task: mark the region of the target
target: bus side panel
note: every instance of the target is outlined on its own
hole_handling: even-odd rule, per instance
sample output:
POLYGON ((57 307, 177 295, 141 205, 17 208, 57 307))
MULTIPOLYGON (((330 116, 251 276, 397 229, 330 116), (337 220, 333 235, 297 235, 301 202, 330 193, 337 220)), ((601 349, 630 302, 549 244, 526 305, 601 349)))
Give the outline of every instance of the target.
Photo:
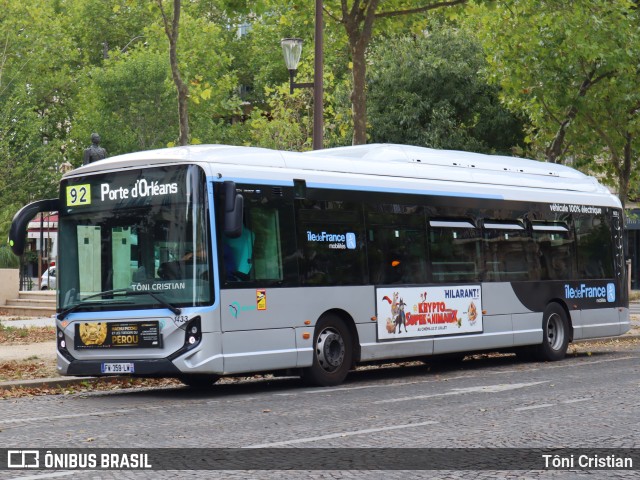
POLYGON ((390 341, 370 343, 361 343, 361 360, 364 361, 398 358, 418 357, 432 355, 434 342, 432 338, 426 339, 410 339, 398 341, 390 341))
MULTIPOLYGON (((515 294, 512 284, 507 282, 494 283, 482 283, 482 308, 486 316, 497 315, 504 315, 518 313, 532 313, 532 311, 525 306, 515 294)), ((532 291, 530 294, 534 295, 537 293, 532 291)))
POLYGON ((371 319, 375 314, 375 303, 374 288, 370 286, 356 287, 262 288, 221 289, 221 307, 222 345, 225 373, 236 373, 252 371, 262 371, 310 366, 313 358, 312 345, 316 321, 328 311, 342 312, 353 320, 359 335, 365 334, 359 341, 376 341, 375 324, 371 319))
POLYGON ((543 312, 533 312, 535 313, 521 314, 515 314, 512 316, 512 320, 514 331, 514 346, 538 344, 542 343, 543 338, 542 325, 543 312))
POLYGON ((347 313, 355 323, 372 323, 371 317, 375 316, 375 300, 373 287, 369 286, 359 287, 319 287, 297 288, 260 288, 228 289, 221 291, 221 320, 223 332, 258 329, 258 330, 301 327, 308 326, 311 332, 319 318, 326 312, 332 310, 341 310, 347 313), (310 321, 308 325, 304 321, 310 321))
POLYGON ((297 363, 297 352, 295 338, 295 329, 291 328, 281 329, 257 330, 227 332, 222 335, 224 366, 224 374, 231 374, 256 371, 268 371, 295 367, 297 363))
POLYGON ((629 331, 631 327, 629 313, 629 309, 627 308, 620 308, 619 311, 620 326, 621 326, 620 334, 623 334, 629 331))
POLYGON ((582 330, 582 339, 621 335, 624 331, 624 320, 620 318, 618 308, 600 308, 602 309, 582 310, 581 315, 581 324, 579 325, 582 330), (611 321, 615 319, 619 322, 611 321))
POLYGON ((475 334, 451 336, 443 337, 434 339, 434 354, 442 354, 458 352, 467 352, 475 350, 485 350, 489 349, 509 347, 513 346, 513 341, 512 320, 511 315, 494 315, 492 316, 483 316, 483 323, 484 329, 482 334, 475 334))
POLYGON ((582 326, 582 310, 570 310, 570 318, 571 324, 573 328, 573 341, 582 339, 584 334, 582 326))

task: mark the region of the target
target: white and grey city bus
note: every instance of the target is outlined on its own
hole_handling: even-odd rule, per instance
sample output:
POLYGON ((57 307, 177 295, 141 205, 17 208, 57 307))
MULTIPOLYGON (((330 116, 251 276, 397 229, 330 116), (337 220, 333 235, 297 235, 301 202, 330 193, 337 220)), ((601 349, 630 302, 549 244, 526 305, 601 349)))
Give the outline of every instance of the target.
POLYGON ((297 374, 318 385, 337 385, 357 363, 387 359, 417 358, 486 350, 520 351, 547 361, 562 359, 571 340, 620 335, 629 329, 628 295, 623 250, 623 214, 619 200, 592 178, 568 167, 523 159, 394 145, 379 144, 299 153, 220 145, 179 147, 121 155, 84 166, 63 175, 59 198, 31 203, 15 215, 9 240, 16 254, 23 250, 25 225, 37 211, 59 211, 57 343, 59 373, 72 376, 125 374, 148 377, 175 377, 194 387, 212 384, 219 376, 263 372, 297 374))

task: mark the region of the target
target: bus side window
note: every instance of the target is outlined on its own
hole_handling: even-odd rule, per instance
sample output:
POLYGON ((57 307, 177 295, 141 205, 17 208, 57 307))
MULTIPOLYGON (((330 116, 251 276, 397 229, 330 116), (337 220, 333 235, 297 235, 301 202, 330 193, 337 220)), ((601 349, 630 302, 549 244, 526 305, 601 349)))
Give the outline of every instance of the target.
POLYGON ((532 224, 532 233, 534 242, 537 247, 537 254, 541 269, 541 280, 555 280, 568 279, 573 277, 573 239, 570 233, 568 226, 562 222, 556 222, 534 221, 532 224))

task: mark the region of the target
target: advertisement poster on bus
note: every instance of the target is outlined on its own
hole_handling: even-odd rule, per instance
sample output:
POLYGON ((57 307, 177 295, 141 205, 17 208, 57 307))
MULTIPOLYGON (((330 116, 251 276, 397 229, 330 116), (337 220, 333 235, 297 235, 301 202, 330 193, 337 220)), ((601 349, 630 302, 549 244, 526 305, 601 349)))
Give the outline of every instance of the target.
POLYGON ((378 288, 376 294, 378 338, 384 340, 480 332, 483 330, 481 291, 480 285, 467 285, 463 286, 414 287, 378 288))

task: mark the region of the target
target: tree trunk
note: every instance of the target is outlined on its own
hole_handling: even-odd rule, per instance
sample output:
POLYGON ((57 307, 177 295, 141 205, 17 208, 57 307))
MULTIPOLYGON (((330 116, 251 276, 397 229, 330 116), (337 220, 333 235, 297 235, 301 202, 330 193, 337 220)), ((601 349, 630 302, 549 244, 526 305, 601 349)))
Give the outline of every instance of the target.
POLYGON ((351 51, 353 67, 352 71, 353 89, 351 93, 352 110, 354 126, 352 144, 357 145, 366 144, 366 124, 367 120, 366 105, 366 70, 365 49, 357 44, 351 51))
POLYGON ((623 152, 622 163, 618 172, 618 183, 619 197, 624 210, 629 191, 629 181, 632 164, 632 142, 633 138, 631 134, 627 133, 625 140, 625 144, 623 152))
POLYGON ((188 144, 189 134, 188 105, 188 87, 184 82, 181 77, 178 65, 177 48, 179 33, 179 23, 181 8, 181 0, 173 0, 173 17, 170 25, 168 19, 165 14, 162 2, 162 0, 158 0, 158 4, 160 8, 163 19, 165 31, 170 43, 170 63, 173 80, 177 90, 179 122, 179 136, 178 143, 182 146, 188 144))
POLYGON ((576 116, 578 112, 576 106, 571 106, 568 110, 564 120, 561 123, 552 142, 547 149, 546 152, 547 161, 553 163, 559 163, 562 155, 567 130, 571 122, 576 116))

